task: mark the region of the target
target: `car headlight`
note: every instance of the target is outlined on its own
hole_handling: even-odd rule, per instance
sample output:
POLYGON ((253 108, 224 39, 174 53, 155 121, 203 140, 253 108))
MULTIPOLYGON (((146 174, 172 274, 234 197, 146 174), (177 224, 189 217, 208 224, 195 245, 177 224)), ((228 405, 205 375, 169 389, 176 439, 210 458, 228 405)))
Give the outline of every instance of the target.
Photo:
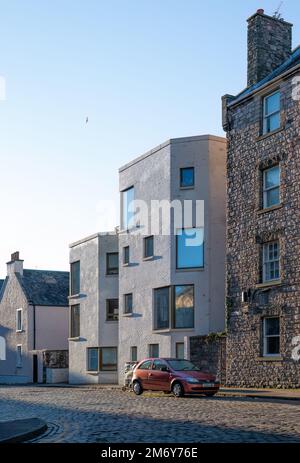
POLYGON ((199 384, 200 382, 199 380, 193 377, 189 377, 185 379, 187 380, 186 381, 189 383, 195 384, 199 384))

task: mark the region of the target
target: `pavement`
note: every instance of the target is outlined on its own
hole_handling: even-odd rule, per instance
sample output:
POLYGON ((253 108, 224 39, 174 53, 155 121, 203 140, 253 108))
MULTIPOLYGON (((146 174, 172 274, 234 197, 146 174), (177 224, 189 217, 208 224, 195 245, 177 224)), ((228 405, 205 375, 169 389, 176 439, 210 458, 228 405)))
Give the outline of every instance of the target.
MULTIPOLYGON (((243 393, 243 389, 235 389, 235 395, 231 390, 227 393, 222 391, 214 397, 184 397, 179 399, 162 393, 145 393, 137 397, 133 392, 123 391, 119 388, 98 386, 72 387, 29 386, 0 386, 0 419, 9 421, 19 419, 25 420, 37 418, 47 423, 47 430, 39 436, 22 438, 27 442, 52 443, 218 443, 300 443, 299 413, 300 409, 300 401, 279 397, 275 399, 269 396, 260 397, 246 396, 250 392, 243 393)), ((287 391, 276 391, 276 396, 287 391)))
POLYGON ((260 398, 264 398, 286 400, 300 400, 300 389, 273 389, 239 388, 224 388, 224 387, 220 389, 218 395, 233 397, 245 397, 260 398))
POLYGON ((40 419, 36 418, 31 418, 27 419, 23 419, 8 421, 0 421, 0 443, 12 443, 23 442, 30 439, 34 438, 39 435, 43 433, 47 430, 47 426, 46 422, 40 419))

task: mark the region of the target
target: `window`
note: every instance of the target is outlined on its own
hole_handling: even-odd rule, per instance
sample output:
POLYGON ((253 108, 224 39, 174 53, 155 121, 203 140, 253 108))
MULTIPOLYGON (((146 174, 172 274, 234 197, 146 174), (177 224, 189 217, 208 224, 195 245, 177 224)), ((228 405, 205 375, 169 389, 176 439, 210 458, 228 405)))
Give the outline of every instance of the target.
POLYGON ((16 363, 16 367, 18 368, 22 368, 22 345, 17 345, 17 350, 16 355, 17 353, 16 363))
POLYGON ((99 369, 99 349, 97 348, 89 348, 87 349, 88 353, 88 371, 98 371, 99 369))
POLYGON ((176 238, 177 268, 179 269, 204 268, 204 232, 203 228, 192 228, 190 229, 186 229, 178 230, 176 238))
POLYGON ((121 199, 122 203, 121 205, 122 211, 121 224, 122 230, 128 230, 134 227, 134 187, 131 187, 121 193, 121 199))
POLYGON ((130 357, 132 362, 136 362, 137 360, 137 346, 132 346, 130 350, 130 357))
POLYGON ((181 329, 194 328, 194 285, 177 285, 179 286, 159 288, 154 290, 154 330, 171 329, 169 328, 181 329))
POLYGON ((107 312, 106 315, 106 320, 109 321, 118 321, 119 317, 119 303, 118 299, 108 299, 106 305, 107 312))
POLYGON ((23 321, 22 310, 21 308, 16 310, 16 331, 18 332, 22 332, 23 330, 23 321))
POLYGON ((178 342, 180 343, 176 343, 176 358, 179 359, 184 359, 184 343, 182 342, 178 342))
POLYGON ((267 169, 263 171, 263 207, 268 208, 280 204, 280 168, 278 164, 277 166, 267 169))
POLYGON ((117 275, 119 272, 119 258, 118 253, 114 252, 115 253, 107 253, 107 275, 117 275))
POLYGON ((154 370, 163 371, 167 371, 167 364, 163 361, 159 359, 153 361, 152 369, 154 370))
POLYGON ((263 330, 264 334, 263 339, 263 354, 266 356, 276 355, 280 354, 280 325, 279 318, 271 317, 273 318, 265 318, 263 321, 263 330))
POLYGON ((117 371, 117 347, 102 347, 98 348, 87 348, 88 354, 87 358, 88 362, 88 371, 117 371))
POLYGON ((181 168, 180 171, 180 187, 182 188, 186 188, 190 187, 190 188, 194 186, 194 167, 189 167, 185 168, 181 168))
POLYGON ((264 98, 263 103, 263 134, 266 134, 280 128, 280 92, 278 91, 264 98))
POLYGON ((70 337, 72 338, 76 338, 80 336, 80 306, 81 305, 77 304, 75 305, 71 305, 70 308, 70 337))
POLYGON ((169 310, 170 306, 170 287, 166 287, 162 288, 156 289, 154 291, 154 330, 163 329, 168 329, 170 324, 169 310))
POLYGON ((150 360, 148 360, 144 362, 139 366, 139 369, 144 370, 149 370, 151 369, 152 361, 150 360))
POLYGON ((71 263, 71 296, 74 295, 76 295, 80 293, 80 261, 76 261, 78 262, 71 263))
POLYGON ((133 297, 132 293, 128 293, 130 294, 125 294, 124 299, 124 313, 127 314, 131 314, 133 311, 133 297))
POLYGON ((280 256, 279 242, 277 240, 273 242, 267 243, 263 245, 263 282, 266 282, 280 279, 280 266, 279 262, 280 256))
POLYGON ((180 286, 175 286, 174 290, 175 294, 174 299, 175 299, 174 316, 174 328, 194 328, 194 289, 193 285, 182 285, 180 286))
POLYGON ((149 236, 149 237, 144 238, 144 258, 149 258, 154 256, 154 238, 153 236, 149 236))
POLYGON ((149 357, 155 358, 159 357, 159 344, 149 344, 149 357))
POLYGON ((128 265, 130 261, 130 250, 129 246, 127 246, 123 248, 123 263, 124 265, 128 265))

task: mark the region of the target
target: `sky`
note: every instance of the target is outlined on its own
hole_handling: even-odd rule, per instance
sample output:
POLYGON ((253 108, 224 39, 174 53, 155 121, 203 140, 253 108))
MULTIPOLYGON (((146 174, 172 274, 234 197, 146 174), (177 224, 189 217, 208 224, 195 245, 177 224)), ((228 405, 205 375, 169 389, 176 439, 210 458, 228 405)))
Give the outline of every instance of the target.
MULTIPOLYGON (((66 270, 69 266, 69 243, 99 231, 106 231, 118 224, 118 168, 146 151, 170 138, 211 133, 223 136, 221 121, 221 96, 226 93, 236 94, 246 86, 246 62, 247 18, 261 8, 271 16, 279 6, 280 0, 212 0, 208 1, 192 0, 0 0, 0 78, 5 81, 5 99, 0 102, 0 186, 1 208, 0 243, 0 277, 4 277, 10 253, 19 250, 26 268, 66 270)), ((282 17, 294 24, 293 46, 300 44, 300 1, 285 0, 281 8, 282 17)))

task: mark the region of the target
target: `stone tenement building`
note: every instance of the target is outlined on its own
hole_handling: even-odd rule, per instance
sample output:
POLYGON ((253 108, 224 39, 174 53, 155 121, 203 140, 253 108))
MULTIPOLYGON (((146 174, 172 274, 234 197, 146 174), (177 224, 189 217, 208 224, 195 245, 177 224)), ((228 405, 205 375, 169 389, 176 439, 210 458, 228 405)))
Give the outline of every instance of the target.
POLYGON ((228 332, 227 355, 227 385, 248 386, 300 387, 299 339, 300 331, 300 132, 300 103, 297 97, 297 79, 299 86, 300 66, 300 46, 293 51, 291 37, 292 25, 282 19, 265 15, 262 9, 248 19, 248 87, 237 96, 225 95, 223 99, 223 126, 228 139, 227 229, 227 312, 228 332))

